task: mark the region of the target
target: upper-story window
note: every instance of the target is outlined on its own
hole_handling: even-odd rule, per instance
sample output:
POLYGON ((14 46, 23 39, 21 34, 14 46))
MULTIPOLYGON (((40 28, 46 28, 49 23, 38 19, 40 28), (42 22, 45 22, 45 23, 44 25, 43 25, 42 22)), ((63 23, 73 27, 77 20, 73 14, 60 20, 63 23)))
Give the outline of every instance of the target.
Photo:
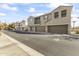
POLYGON ((41 17, 36 17, 34 20, 34 24, 40 24, 41 23, 40 18, 41 17))
POLYGON ((43 18, 45 20, 47 20, 48 16, 47 18, 47 15, 44 15, 43 18))
POLYGON ((54 14, 54 18, 58 18, 59 16, 59 12, 55 12, 54 14))
POLYGON ((67 11, 68 10, 62 10, 61 13, 61 17, 66 17, 67 11))

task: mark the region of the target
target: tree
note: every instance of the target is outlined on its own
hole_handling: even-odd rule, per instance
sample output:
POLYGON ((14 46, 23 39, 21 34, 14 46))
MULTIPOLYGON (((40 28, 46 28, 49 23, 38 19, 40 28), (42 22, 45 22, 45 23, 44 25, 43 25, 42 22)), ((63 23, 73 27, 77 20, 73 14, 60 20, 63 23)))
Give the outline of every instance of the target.
POLYGON ((8 30, 14 30, 15 28, 15 23, 10 24, 8 26, 8 30))
POLYGON ((4 25, 2 24, 0 24, 0 30, 3 30, 4 29, 4 25))
POLYGON ((7 29, 8 25, 5 23, 3 23, 4 29, 5 31, 7 29))

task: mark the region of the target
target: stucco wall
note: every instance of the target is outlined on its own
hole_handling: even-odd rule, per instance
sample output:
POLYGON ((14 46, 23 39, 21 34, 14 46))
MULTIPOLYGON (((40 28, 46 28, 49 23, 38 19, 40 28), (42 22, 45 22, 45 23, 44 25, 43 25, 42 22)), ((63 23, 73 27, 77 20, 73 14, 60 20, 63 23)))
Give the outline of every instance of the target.
MULTIPOLYGON (((71 23, 71 16, 72 6, 59 6, 59 7, 55 9, 51 12, 50 13, 39 16, 40 18, 41 23, 39 24, 34 24, 34 17, 29 17, 28 20, 28 26, 43 26, 56 25, 63 25, 68 24, 68 33, 70 33, 71 23), (67 14, 66 17, 61 17, 61 11, 63 10, 67 10, 67 14), (54 18, 54 14, 55 12, 59 12, 59 17, 58 18, 54 18), (49 15, 50 18, 48 20, 43 18, 46 16, 44 15, 49 15)), ((47 32, 47 31, 46 30, 46 32, 47 32)))

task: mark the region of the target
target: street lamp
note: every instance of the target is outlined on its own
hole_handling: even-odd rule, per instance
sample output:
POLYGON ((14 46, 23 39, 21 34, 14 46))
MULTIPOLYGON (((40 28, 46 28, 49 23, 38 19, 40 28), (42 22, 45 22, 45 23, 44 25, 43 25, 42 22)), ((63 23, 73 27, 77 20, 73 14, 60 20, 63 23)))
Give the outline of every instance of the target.
MULTIPOLYGON (((72 21, 73 23, 73 32, 74 30, 76 21, 72 21)), ((79 17, 73 17, 71 18, 75 18, 79 19, 79 17)))
POLYGON ((72 21, 73 23, 73 32, 74 30, 76 21, 72 21))

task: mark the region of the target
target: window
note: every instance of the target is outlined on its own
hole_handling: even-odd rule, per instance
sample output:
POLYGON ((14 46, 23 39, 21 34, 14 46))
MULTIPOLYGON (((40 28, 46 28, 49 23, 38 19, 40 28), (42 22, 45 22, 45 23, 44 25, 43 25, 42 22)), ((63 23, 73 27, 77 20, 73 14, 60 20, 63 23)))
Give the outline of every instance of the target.
POLYGON ((47 15, 44 15, 43 18, 45 20, 47 20, 47 15))
POLYGON ((61 13, 61 17, 66 17, 67 10, 66 12, 66 10, 62 10, 61 13))
POLYGON ((59 13, 57 12, 54 13, 54 18, 58 18, 59 17, 59 13))
POLYGON ((34 24, 40 24, 40 17, 36 17, 34 21, 34 24))
POLYGON ((30 31, 33 31, 33 27, 31 25, 30 27, 30 31))

